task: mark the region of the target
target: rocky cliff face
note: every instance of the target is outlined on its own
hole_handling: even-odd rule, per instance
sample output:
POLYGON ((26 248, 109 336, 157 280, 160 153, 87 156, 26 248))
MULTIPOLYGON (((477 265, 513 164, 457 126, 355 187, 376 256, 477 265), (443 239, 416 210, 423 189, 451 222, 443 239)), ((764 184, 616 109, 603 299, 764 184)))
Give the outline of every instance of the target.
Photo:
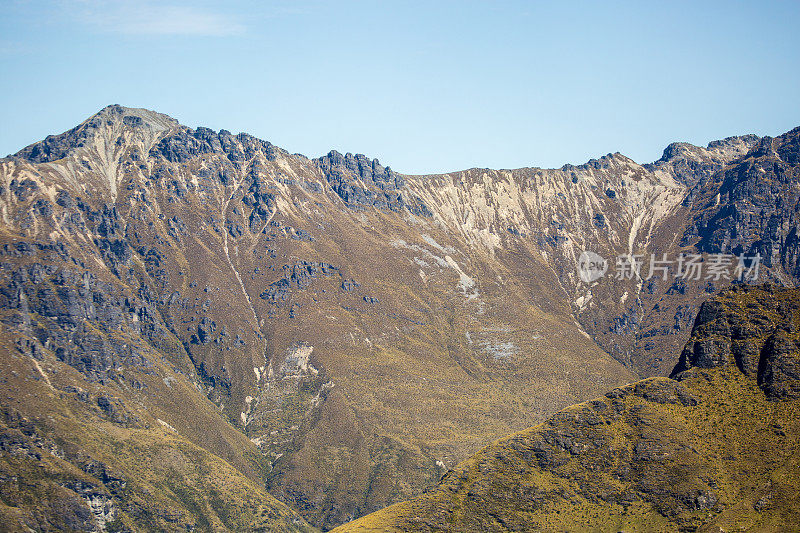
POLYGON ((794 457, 798 446, 796 375, 796 312, 800 306, 800 291, 767 287, 731 290, 704 304, 675 374, 678 381, 653 377, 613 390, 599 398, 561 411, 544 423, 491 444, 447 474, 436 488, 414 500, 396 505, 342 527, 340 531, 578 531, 717 531, 724 530, 777 531, 794 529, 800 493, 796 488, 800 467, 794 457), (761 362, 748 360, 741 354, 750 353, 751 344, 760 348, 761 362))
POLYGON ((800 397, 800 339, 798 335, 795 292, 781 291, 769 285, 755 291, 743 285, 727 292, 724 296, 702 305, 689 342, 683 351, 679 362, 672 375, 679 379, 692 368, 736 367, 746 376, 758 384, 769 400, 791 400, 800 397))
POLYGON ((800 130, 796 129, 779 137, 761 139, 751 152, 725 170, 705 180, 696 187, 698 214, 683 239, 690 242, 697 238, 697 249, 708 253, 761 254, 767 267, 774 267, 774 275, 785 282, 792 283, 797 279, 797 218, 800 207, 800 190, 798 186, 798 144, 800 140, 800 130))
MULTIPOLYGON (((571 312, 586 331, 614 358, 641 375, 667 374, 676 361, 662 358, 685 342, 697 306, 707 292, 713 292, 730 280, 709 284, 705 277, 695 280, 681 278, 674 262, 681 253, 757 253, 758 247, 729 247, 722 250, 704 248, 698 239, 707 239, 709 231, 700 221, 705 214, 708 190, 716 197, 717 177, 731 164, 740 160, 760 141, 753 135, 712 142, 706 149, 682 143, 671 144, 658 162, 642 166, 619 154, 611 154, 578 167, 569 165, 557 170, 521 169, 510 171, 474 170, 407 181, 409 188, 427 204, 438 206, 434 218, 470 245, 487 249, 505 264, 523 263, 534 272, 545 269, 558 285, 559 298, 570 302, 571 312), (588 282, 581 280, 575 267, 583 251, 594 251, 608 261, 609 269, 604 279, 588 282), (615 261, 624 255, 640 262, 640 274, 616 279, 615 261), (651 256, 674 260, 668 272, 648 278, 651 256)), ((791 186, 784 188, 778 195, 790 195, 791 186)), ((782 277, 785 283, 794 283, 794 277, 782 277)))
MULTIPOLYGON (((795 283, 793 211, 796 201, 798 129, 772 140, 738 136, 701 147, 675 143, 652 165, 640 165, 618 154, 559 169, 470 170, 442 175, 404 176, 364 156, 332 152, 316 160, 293 154, 249 135, 184 127, 169 117, 150 111, 110 106, 77 127, 0 160, 0 319, 7 366, 22 377, 4 386, 15 408, 31 419, 42 416, 21 391, 33 378, 46 406, 65 402, 94 423, 146 431, 169 431, 219 458, 302 513, 312 523, 327 528, 417 494, 486 442, 537 423, 559 409, 644 375, 666 375, 676 362, 669 350, 686 342, 700 301, 731 281, 677 278, 674 264, 666 277, 614 276, 614 257, 690 253, 763 253, 762 277, 795 283), (610 260, 607 276, 587 282, 576 271, 577 258, 588 249, 610 260)), ((63 437, 91 431, 79 414, 71 425, 48 430, 63 437)), ((171 497, 188 517, 198 512, 173 492, 171 497)), ((111 444, 99 438, 93 452, 100 457, 111 444)), ((135 524, 137 515, 123 512, 121 522, 135 524)))

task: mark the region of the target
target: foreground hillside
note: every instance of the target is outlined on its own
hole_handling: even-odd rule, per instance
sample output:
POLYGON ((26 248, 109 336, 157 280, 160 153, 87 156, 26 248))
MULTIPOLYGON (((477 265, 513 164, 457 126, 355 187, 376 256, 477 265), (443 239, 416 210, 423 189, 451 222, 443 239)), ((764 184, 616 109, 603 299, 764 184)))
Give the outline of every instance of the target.
POLYGON ((47 525, 34 501, 74 502, 68 507, 98 527, 116 515, 124 526, 239 530, 264 508, 270 525, 332 527, 420 494, 454 466, 498 438, 540 423, 557 411, 642 377, 668 375, 689 335, 700 303, 738 278, 734 270, 715 277, 682 275, 675 260, 684 253, 710 265, 720 253, 762 257, 759 279, 794 285, 800 278, 800 240, 796 231, 800 190, 800 128, 775 138, 732 137, 701 147, 680 143, 669 145, 660 160, 643 166, 618 153, 561 169, 469 170, 429 176, 404 176, 366 156, 333 152, 312 160, 246 134, 187 127, 154 111, 109 106, 69 131, 48 137, 0 161, 0 400, 9 434, 8 457, 18 457, 17 430, 62 461, 48 463, 54 489, 45 493, 25 482, 26 463, 7 466, 6 515, 47 525), (617 276, 615 259, 670 258, 663 275, 647 276, 648 269, 617 276), (586 280, 575 267, 586 250, 599 254, 609 262, 606 277, 586 280), (244 507, 239 499, 214 496, 233 478, 259 501, 244 507), (71 480, 76 467, 93 488, 87 492, 71 480), (198 450, 165 459, 166 449, 198 450), (173 485, 155 482, 170 473, 173 485))
POLYGON ((411 501, 398 504, 336 529, 343 532, 395 531, 797 531, 800 514, 800 318, 800 291, 765 286, 757 288, 737 287, 704 304, 673 378, 649 378, 611 391, 603 397, 565 409, 542 424, 493 443, 449 472, 435 488, 411 501))

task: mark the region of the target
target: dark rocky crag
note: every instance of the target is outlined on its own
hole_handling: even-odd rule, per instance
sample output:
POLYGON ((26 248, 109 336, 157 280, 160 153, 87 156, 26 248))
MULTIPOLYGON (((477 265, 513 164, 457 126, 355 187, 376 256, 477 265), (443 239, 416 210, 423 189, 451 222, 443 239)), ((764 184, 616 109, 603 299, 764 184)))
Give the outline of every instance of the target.
POLYGON ((770 285, 756 291, 747 286, 737 286, 717 299, 704 303, 701 307, 691 336, 671 377, 679 379, 692 368, 710 369, 718 367, 735 366, 742 374, 755 381, 769 400, 793 400, 800 397, 800 338, 795 291, 784 291, 770 285), (758 295, 754 299, 751 293, 758 295))

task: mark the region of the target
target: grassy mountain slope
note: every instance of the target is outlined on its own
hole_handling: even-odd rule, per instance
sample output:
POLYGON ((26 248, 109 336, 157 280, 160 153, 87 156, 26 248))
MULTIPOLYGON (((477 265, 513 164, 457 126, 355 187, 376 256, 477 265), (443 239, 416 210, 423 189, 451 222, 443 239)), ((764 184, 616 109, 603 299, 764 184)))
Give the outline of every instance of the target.
POLYGON ((436 488, 413 500, 401 503, 340 527, 341 531, 798 531, 800 462, 799 419, 800 339, 798 335, 800 291, 766 287, 733 289, 704 305, 674 379, 651 378, 613 390, 600 398, 565 409, 544 423, 491 444, 447 474, 436 488), (748 372, 738 342, 754 347, 756 373, 748 372))
POLYGON ((0 414, 0 514, 4 531, 186 531, 315 531, 296 513, 267 493, 260 478, 266 463, 242 434, 220 420, 212 403, 194 389, 187 389, 158 364, 149 375, 124 372, 127 379, 111 385, 87 384, 78 372, 45 353, 28 356, 25 351, 34 344, 14 344, 2 339, 2 410, 0 414), (162 391, 163 402, 175 401, 181 406, 159 405, 125 386, 133 381, 139 390, 162 386, 171 390, 162 391), (232 463, 209 451, 214 449, 231 458, 232 463), (187 412, 186 418, 177 421, 174 412, 187 412), (192 441, 205 443, 205 449, 192 441))

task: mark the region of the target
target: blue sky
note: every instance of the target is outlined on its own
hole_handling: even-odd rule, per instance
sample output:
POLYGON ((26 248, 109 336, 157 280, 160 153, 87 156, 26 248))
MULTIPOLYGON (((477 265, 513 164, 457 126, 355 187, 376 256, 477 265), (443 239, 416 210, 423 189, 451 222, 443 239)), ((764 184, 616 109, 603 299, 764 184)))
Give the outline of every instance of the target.
POLYGON ((248 132, 311 158, 334 150, 364 153, 406 173, 442 172, 472 167, 511 168, 526 166, 556 167, 619 151, 640 162, 656 160, 669 142, 680 140, 701 144, 734 134, 778 135, 800 124, 800 1, 787 2, 565 2, 473 1, 381 2, 329 1, 199 2, 132 0, 113 1, 95 0, 26 1, 0 0, 0 156, 72 127, 110 103, 154 109, 172 116, 187 125, 248 132))

